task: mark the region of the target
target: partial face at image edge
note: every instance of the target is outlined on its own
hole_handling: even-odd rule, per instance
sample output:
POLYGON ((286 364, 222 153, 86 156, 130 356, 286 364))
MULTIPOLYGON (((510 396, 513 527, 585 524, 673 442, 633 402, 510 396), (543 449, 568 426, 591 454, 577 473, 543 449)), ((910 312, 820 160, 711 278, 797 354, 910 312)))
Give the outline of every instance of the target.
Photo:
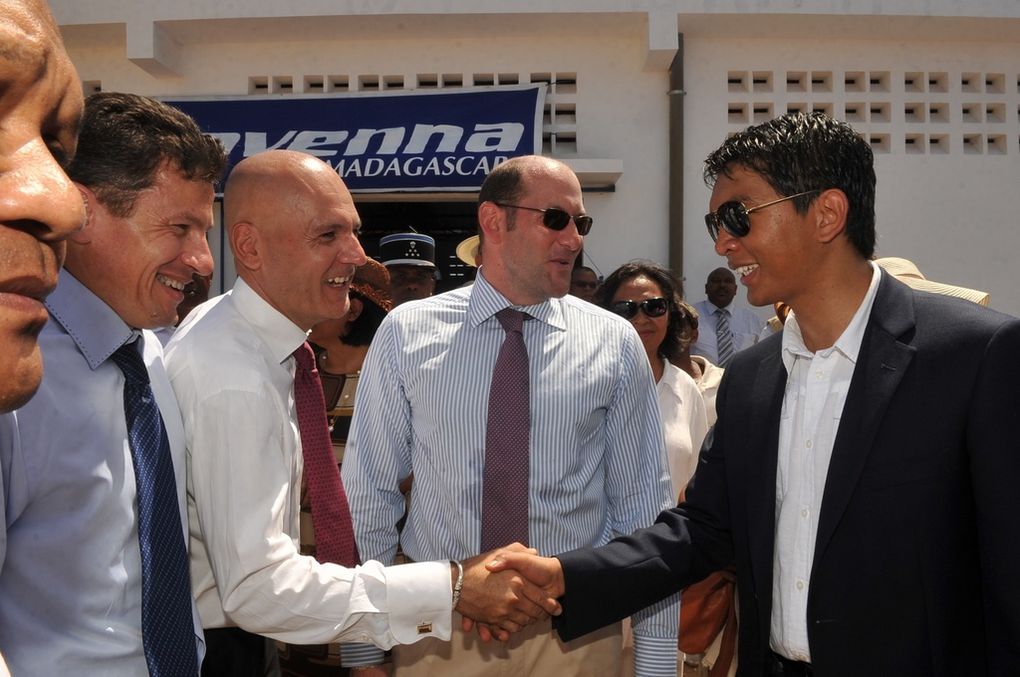
POLYGON ((43 362, 36 338, 49 318, 42 300, 54 289, 65 250, 64 239, 80 228, 84 220, 84 205, 80 194, 68 178, 64 169, 75 152, 83 102, 78 76, 65 51, 51 15, 42 3, 5 0, 0 6, 0 413, 19 407, 32 397, 42 378, 43 362))

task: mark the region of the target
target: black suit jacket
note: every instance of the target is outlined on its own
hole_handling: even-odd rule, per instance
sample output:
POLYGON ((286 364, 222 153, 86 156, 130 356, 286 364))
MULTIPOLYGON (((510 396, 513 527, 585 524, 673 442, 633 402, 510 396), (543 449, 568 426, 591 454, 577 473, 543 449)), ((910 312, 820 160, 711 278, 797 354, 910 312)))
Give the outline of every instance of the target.
MULTIPOLYGON (((808 599, 809 642, 816 675, 967 676, 1020 674, 1020 321, 961 300, 916 292, 883 273, 837 432, 822 500, 808 599)), ((555 621, 561 638, 570 639, 629 614, 733 561, 737 567, 740 616, 739 675, 761 675, 769 645, 775 515, 778 432, 786 378, 779 335, 737 354, 723 379, 717 401, 719 416, 712 441, 703 450, 685 504, 661 514, 655 525, 596 550, 581 550, 560 555, 565 577, 564 614, 555 621)))

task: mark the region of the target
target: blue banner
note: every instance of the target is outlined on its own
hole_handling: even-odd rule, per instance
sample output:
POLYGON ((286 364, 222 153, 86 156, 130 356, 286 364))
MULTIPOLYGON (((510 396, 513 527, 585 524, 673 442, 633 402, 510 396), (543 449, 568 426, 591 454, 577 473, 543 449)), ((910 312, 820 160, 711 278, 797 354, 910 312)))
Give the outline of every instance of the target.
POLYGON ((352 192, 444 191, 476 191, 492 168, 510 157, 541 153, 541 129, 545 84, 486 88, 335 95, 185 99, 165 101, 192 116, 204 131, 220 139, 229 153, 229 167, 246 157, 271 149, 287 149, 308 153, 329 163, 340 174, 352 192))

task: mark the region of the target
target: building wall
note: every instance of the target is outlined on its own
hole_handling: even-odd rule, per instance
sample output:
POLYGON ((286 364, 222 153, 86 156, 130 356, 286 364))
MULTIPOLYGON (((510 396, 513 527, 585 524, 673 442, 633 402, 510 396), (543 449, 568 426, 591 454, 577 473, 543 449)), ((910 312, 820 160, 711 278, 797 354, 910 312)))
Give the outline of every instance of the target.
POLYGON ((690 299, 699 301, 708 272, 723 262, 714 253, 702 223, 710 192, 701 179, 701 160, 729 134, 794 106, 821 107, 852 122, 875 145, 878 176, 879 254, 911 257, 930 278, 991 291, 993 306, 1020 315, 1020 287, 1009 263, 1020 247, 1020 10, 1015 1, 890 0, 884 3, 804 2, 503 2, 495 15, 492 2, 394 2, 370 11, 358 3, 316 2, 172 3, 138 0, 128 8, 112 0, 51 0, 72 56, 86 85, 157 96, 264 95, 272 96, 366 89, 552 80, 546 131, 557 133, 547 152, 574 164, 610 159, 623 168, 613 192, 586 192, 585 203, 597 222, 586 243, 586 255, 605 274, 629 259, 643 257, 667 263, 670 228, 684 238, 683 270, 690 299), (674 56, 677 31, 684 34, 684 223, 668 224, 668 65, 674 56))
POLYGON ((686 48, 687 181, 685 267, 691 292, 719 261, 703 228, 697 228, 711 192, 702 184, 700 161, 728 134, 791 108, 820 108, 849 121, 871 141, 876 156, 878 255, 911 258, 929 278, 991 292, 992 306, 1020 315, 1020 285, 1009 261, 1020 251, 1020 53, 1016 44, 981 44, 970 42, 873 42, 818 40, 755 40, 687 39, 686 48))

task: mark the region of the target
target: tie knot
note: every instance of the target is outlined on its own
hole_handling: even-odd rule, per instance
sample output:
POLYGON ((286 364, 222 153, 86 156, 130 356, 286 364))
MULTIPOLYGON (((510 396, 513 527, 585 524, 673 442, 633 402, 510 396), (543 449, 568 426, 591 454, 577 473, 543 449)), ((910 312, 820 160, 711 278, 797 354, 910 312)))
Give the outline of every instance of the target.
POLYGON ((111 357, 124 374, 126 381, 137 384, 145 385, 149 384, 149 377, 143 360, 138 351, 138 338, 124 344, 117 349, 111 357))
POLYGON ((509 333, 512 332, 522 333, 523 323, 528 314, 510 307, 507 307, 497 312, 496 317, 502 326, 505 332, 509 333))
POLYGON ((299 369, 308 372, 313 371, 315 362, 314 359, 314 353, 309 343, 306 341, 292 353, 297 363, 299 369))
POLYGON ((727 309, 723 308, 718 310, 718 315, 724 317, 728 317, 730 313, 731 312, 727 309))

